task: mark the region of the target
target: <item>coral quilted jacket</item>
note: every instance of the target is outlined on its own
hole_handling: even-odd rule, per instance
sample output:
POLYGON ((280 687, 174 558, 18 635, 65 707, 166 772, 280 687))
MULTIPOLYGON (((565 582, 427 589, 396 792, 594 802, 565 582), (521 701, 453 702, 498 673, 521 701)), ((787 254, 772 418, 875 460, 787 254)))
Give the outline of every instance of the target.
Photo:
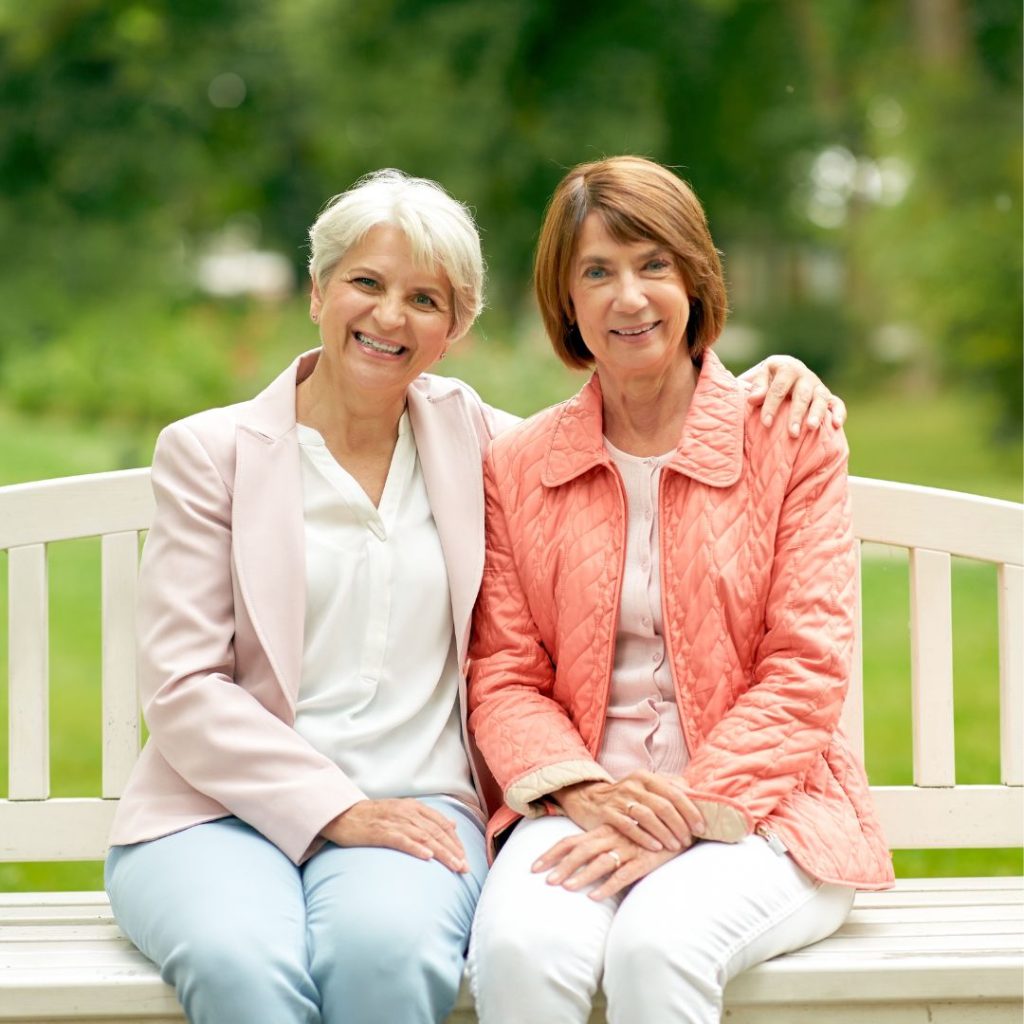
MULTIPOLYGON (((681 779, 706 816, 709 838, 733 841, 755 829, 776 834, 801 866, 817 879, 878 889, 892 884, 892 867, 861 765, 837 729, 849 675, 854 638, 855 558, 846 481, 846 443, 831 425, 790 438, 783 417, 765 429, 740 385, 711 352, 706 354, 678 448, 662 470, 660 494, 663 621, 682 725, 691 757, 681 779)), ((595 375, 576 397, 530 419, 495 440, 485 466, 488 547, 471 648, 470 729, 505 795, 506 804, 489 822, 489 839, 524 815, 547 813, 543 796, 573 782, 607 777, 597 763, 609 696, 626 537, 625 489, 603 445, 600 383, 595 375)))

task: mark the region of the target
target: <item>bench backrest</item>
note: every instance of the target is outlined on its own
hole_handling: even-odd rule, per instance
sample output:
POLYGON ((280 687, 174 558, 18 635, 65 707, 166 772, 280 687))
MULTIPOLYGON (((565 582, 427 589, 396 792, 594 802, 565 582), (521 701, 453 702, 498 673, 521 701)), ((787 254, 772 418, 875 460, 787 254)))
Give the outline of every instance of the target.
MULTIPOLYGON (((0 487, 0 549, 8 552, 9 781, 7 799, 0 801, 0 861, 101 860, 114 808, 139 750, 141 726, 135 676, 135 591, 140 538, 152 519, 154 507, 147 468, 0 487), (49 598, 46 545, 63 539, 101 537, 102 651, 102 783, 100 796, 56 799, 50 796, 49 721, 49 598)), ((860 541, 901 547, 909 550, 913 786, 873 786, 892 848, 1021 846, 1024 831, 1021 815, 1024 769, 1024 505, 904 484, 851 478, 855 532, 860 541), (998 736, 1001 770, 999 783, 958 785, 955 780, 951 576, 951 555, 997 565, 1000 727, 998 736)), ((844 713, 844 729, 863 752, 863 695, 860 651, 844 713)))

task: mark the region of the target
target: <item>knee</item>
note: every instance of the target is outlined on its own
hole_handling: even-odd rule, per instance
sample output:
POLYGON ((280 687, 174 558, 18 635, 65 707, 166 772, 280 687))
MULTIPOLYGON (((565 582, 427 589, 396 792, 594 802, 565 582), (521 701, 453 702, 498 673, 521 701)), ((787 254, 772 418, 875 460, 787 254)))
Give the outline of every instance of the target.
POLYGON ((340 913, 333 921, 322 921, 310 927, 311 973, 321 989, 336 985, 351 987, 383 986, 390 992, 420 990, 425 983, 430 987, 440 985, 458 992, 469 929, 456 928, 442 915, 408 909, 401 913, 389 914, 380 907, 373 911, 351 916, 340 913))
POLYGON ((677 933, 670 939, 655 928, 639 930, 615 927, 611 932, 605 953, 604 984, 609 1000, 621 1001, 631 1005, 643 1005, 655 994, 675 993, 683 1004, 719 1001, 725 985, 725 971, 709 944, 690 937, 681 938, 677 933))
POLYGON ((476 977, 501 979, 503 985, 534 986, 546 979, 558 979, 571 972, 573 963, 587 959, 579 942, 574 942, 567 929, 561 929, 550 920, 546 921, 535 918, 517 918, 511 917, 494 922, 494 927, 480 927, 474 934, 472 949, 473 972, 476 977))
MULTIPOLYGON (((256 1008, 303 1003, 311 999, 313 990, 306 961, 304 940, 288 943, 278 935, 271 937, 259 932, 214 927, 181 940, 175 946, 163 965, 163 976, 175 987, 184 1006, 220 1007, 229 1006, 237 1009, 243 1002, 256 1008)), ((196 1012, 196 1019, 222 1019, 215 1016, 196 1012)), ((241 1018, 223 1016, 224 1020, 241 1018)), ((252 1020, 264 1019, 253 1015, 252 1020)))

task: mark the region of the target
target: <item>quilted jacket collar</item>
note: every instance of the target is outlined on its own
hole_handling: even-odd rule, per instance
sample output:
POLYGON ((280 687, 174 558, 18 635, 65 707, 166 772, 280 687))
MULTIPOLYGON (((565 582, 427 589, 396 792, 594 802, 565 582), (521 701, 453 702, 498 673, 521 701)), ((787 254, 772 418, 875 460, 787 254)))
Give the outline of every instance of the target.
MULTIPOLYGON (((697 385, 678 445, 667 466, 704 484, 727 488, 737 481, 741 473, 746 399, 744 389, 713 352, 705 352, 697 385)), ((602 395, 598 377, 595 373, 578 394, 563 405, 556 421, 542 477, 543 484, 550 487, 560 486, 599 465, 612 465, 603 441, 602 395)))

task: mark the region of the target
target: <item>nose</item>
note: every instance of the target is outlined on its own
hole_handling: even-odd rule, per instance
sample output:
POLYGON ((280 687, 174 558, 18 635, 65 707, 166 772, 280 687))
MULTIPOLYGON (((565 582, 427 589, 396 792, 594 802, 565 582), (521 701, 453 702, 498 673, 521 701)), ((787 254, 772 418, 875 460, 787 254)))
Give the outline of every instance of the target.
POLYGON ((385 333, 403 326, 405 319, 405 310, 401 296, 393 293, 384 293, 378 300, 375 311, 375 318, 385 333))
POLYGON ((638 276, 632 273, 623 273, 619 278, 614 299, 614 307, 617 312, 634 313, 642 309, 646 304, 646 298, 642 286, 642 282, 638 276))

